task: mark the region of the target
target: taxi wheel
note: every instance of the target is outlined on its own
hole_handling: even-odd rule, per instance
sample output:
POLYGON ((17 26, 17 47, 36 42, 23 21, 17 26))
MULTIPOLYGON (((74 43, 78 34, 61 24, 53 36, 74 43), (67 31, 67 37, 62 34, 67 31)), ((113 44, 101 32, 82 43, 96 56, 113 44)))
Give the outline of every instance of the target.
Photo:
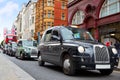
POLYGON ((18 58, 17 54, 15 54, 15 57, 18 58))
POLYGON ((20 59, 23 60, 24 60, 24 54, 22 52, 20 55, 20 59))
POLYGON ((69 75, 74 75, 75 73, 75 66, 69 55, 65 55, 64 57, 63 64, 63 70, 64 74, 69 75))
POLYGON ((38 58, 38 65, 40 66, 44 66, 45 62, 42 60, 41 53, 38 58))

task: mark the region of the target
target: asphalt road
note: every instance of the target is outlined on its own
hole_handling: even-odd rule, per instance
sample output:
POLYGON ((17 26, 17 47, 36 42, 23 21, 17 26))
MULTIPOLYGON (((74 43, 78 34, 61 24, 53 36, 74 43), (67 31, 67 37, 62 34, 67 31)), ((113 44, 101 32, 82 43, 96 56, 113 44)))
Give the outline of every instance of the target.
POLYGON ((120 80, 120 72, 116 71, 114 71, 111 75, 107 76, 102 76, 99 72, 95 71, 78 71, 76 75, 74 76, 69 76, 65 75, 62 71, 62 68, 59 67, 51 64, 46 63, 44 67, 42 67, 38 66, 37 60, 23 60, 17 59, 14 57, 12 57, 5 55, 7 57, 13 62, 19 66, 21 68, 28 73, 37 80, 120 80))

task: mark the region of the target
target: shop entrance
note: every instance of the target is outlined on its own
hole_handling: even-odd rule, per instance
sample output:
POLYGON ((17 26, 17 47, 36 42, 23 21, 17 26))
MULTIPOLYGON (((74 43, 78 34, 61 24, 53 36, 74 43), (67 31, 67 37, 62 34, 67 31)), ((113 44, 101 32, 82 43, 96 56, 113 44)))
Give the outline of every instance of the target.
POLYGON ((119 42, 120 44, 120 22, 116 22, 118 23, 114 23, 105 25, 99 26, 99 31, 100 41, 105 44, 108 42, 109 42, 111 46, 114 46, 116 42, 119 42))

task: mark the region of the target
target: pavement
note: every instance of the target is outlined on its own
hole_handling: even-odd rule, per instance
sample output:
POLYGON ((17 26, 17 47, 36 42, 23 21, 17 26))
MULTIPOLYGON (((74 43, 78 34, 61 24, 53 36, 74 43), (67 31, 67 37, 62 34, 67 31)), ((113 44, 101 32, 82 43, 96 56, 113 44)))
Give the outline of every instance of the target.
POLYGON ((3 55, 1 49, 0 52, 0 80, 36 80, 26 72, 19 67, 8 59, 4 56, 4 53, 3 55))

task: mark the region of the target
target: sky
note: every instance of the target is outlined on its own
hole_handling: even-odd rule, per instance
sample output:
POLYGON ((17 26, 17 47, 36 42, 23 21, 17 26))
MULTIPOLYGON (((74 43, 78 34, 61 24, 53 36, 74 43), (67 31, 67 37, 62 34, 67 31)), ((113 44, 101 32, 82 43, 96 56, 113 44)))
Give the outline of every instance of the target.
POLYGON ((19 12, 22 8, 23 3, 26 3, 30 0, 0 0, 0 43, 3 39, 3 32, 4 28, 8 28, 6 29, 10 30, 19 12))

